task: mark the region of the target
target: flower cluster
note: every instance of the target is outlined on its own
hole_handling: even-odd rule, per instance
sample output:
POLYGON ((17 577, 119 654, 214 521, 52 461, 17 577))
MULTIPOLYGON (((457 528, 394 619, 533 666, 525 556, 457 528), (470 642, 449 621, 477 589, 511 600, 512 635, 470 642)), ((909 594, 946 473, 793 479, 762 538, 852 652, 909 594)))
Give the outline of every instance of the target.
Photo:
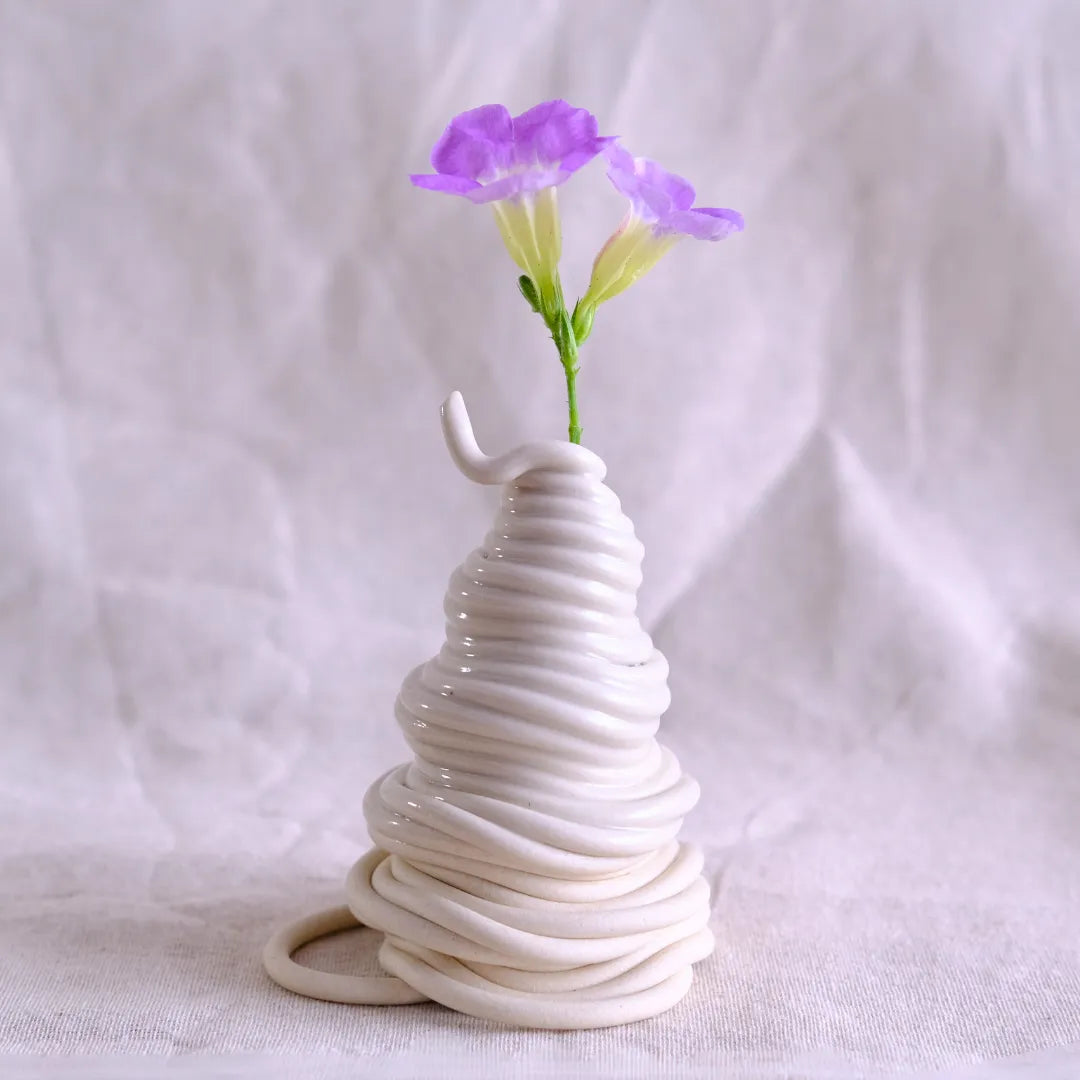
POLYGON ((415 186, 490 204, 509 254, 520 269, 519 288, 532 307, 541 315, 557 347, 566 375, 570 409, 570 440, 580 442, 576 392, 578 349, 590 333, 596 308, 634 283, 683 236, 716 241, 744 228, 740 214, 729 209, 694 207, 695 190, 687 181, 644 158, 634 158, 612 137, 599 135, 597 119, 587 111, 557 99, 538 105, 514 118, 502 105, 485 105, 455 116, 435 146, 430 159, 435 173, 410 176, 415 186), (570 313, 565 306, 558 269, 561 252, 561 232, 555 189, 599 154, 605 156, 609 180, 630 203, 625 218, 595 259, 588 289, 570 313))

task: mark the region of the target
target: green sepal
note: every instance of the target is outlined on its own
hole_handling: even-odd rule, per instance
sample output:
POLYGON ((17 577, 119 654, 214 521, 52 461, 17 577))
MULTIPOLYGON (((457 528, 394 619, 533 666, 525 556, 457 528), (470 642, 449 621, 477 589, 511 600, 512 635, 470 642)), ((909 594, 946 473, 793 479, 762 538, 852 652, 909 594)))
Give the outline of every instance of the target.
MULTIPOLYGON (((576 346, 576 341, 571 318, 564 306, 559 309, 557 326, 558 334, 556 341, 559 346, 564 362, 572 344, 576 346)), ((572 351, 576 353, 576 348, 572 351)))
POLYGON ((591 306, 582 307, 580 299, 575 307, 571 323, 576 342, 580 345, 588 338, 592 330, 596 308, 591 306))
POLYGON ((535 284, 528 275, 521 275, 517 282, 519 290, 534 312, 541 313, 540 299, 535 284))

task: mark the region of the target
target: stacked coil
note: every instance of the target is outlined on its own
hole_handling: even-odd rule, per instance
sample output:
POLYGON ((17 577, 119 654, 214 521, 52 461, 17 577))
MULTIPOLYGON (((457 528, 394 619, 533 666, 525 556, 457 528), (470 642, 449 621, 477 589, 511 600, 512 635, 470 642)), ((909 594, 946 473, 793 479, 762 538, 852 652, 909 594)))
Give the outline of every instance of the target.
MULTIPOLYGON (((354 919, 385 934, 378 960, 403 986, 366 988, 399 1001, 428 997, 465 1013, 523 1026, 561 1029, 606 1026, 650 1017, 674 1005, 690 987, 692 964, 712 953, 708 892, 699 851, 676 840, 684 815, 697 803, 698 787, 654 736, 668 703, 667 664, 635 617, 643 550, 615 495, 602 483, 606 467, 594 453, 569 443, 533 443, 494 460, 478 451, 461 397, 454 394, 442 410, 448 446, 461 471, 478 482, 504 484, 499 514, 484 541, 452 575, 445 598, 446 642, 439 654, 407 675, 396 703, 396 716, 415 758, 382 777, 368 792, 363 809, 375 848, 354 867, 346 883, 348 906, 354 919)), ((286 956, 298 943, 295 932, 275 952, 277 981, 308 994, 312 983, 286 956)), ((356 982, 319 985, 317 996, 366 1001, 356 982)), ((305 927, 308 934, 349 920, 341 910, 305 927)))

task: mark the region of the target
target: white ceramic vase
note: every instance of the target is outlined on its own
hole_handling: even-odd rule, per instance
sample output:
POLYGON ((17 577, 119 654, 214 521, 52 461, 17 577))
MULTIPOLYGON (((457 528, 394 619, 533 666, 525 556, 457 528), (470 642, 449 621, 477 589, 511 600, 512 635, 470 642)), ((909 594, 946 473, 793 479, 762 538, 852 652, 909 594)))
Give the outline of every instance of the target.
POLYGON ((691 965, 712 953, 708 894, 699 851, 677 840, 683 817, 698 800, 698 787, 654 736, 669 701, 668 666, 635 615, 643 549, 613 492, 604 485, 605 465, 592 451, 566 442, 534 442, 495 459, 479 452, 461 395, 454 393, 443 406, 443 432, 456 465, 472 481, 503 485, 501 505, 490 533, 451 576, 445 599, 446 642, 438 655, 406 676, 395 713, 415 758, 375 782, 363 805, 374 848, 347 875, 347 906, 319 914, 278 932, 263 954, 268 973, 283 986, 309 996, 358 1003, 401 1003, 431 999, 468 1014, 525 1027, 567 1029, 607 1026, 652 1017, 676 1004, 691 986, 691 965), (378 960, 390 977, 358 978, 315 972, 289 959, 306 940, 359 922, 385 933, 378 960))

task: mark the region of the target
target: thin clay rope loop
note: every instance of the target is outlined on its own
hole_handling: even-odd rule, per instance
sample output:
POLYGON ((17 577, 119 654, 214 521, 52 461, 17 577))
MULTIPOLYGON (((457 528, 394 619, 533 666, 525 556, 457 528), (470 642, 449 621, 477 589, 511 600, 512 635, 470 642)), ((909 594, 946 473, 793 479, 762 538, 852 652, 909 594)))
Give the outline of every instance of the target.
POLYGON ((345 930, 358 928, 360 924, 347 906, 340 906, 309 915, 279 930, 268 942, 263 951, 264 968, 273 980, 283 987, 305 996, 344 1004, 389 1005, 411 1004, 428 999, 394 976, 359 977, 322 972, 299 964, 291 959, 293 952, 322 937, 345 930))
POLYGON ((709 898, 700 852, 676 840, 684 816, 698 800, 698 788, 654 737, 669 700, 666 663, 634 614, 643 550, 615 495, 603 484, 605 465, 594 453, 571 443, 535 443, 493 459, 479 451, 461 396, 455 393, 443 406, 443 430, 453 459, 465 475, 480 483, 505 485, 494 528, 451 577, 445 601, 447 641, 438 655, 405 678, 394 711, 415 759, 378 778, 365 795, 363 810, 375 847, 356 863, 346 880, 347 905, 285 927, 266 947, 264 961, 271 978, 299 993, 340 1002, 378 1004, 433 1000, 471 1015, 521 1026, 558 1029, 606 1026, 654 1016, 676 1004, 690 987, 691 965, 712 953, 709 898), (385 934, 378 961, 390 977, 361 978, 315 972, 296 963, 289 955, 311 939, 360 923, 385 934))

